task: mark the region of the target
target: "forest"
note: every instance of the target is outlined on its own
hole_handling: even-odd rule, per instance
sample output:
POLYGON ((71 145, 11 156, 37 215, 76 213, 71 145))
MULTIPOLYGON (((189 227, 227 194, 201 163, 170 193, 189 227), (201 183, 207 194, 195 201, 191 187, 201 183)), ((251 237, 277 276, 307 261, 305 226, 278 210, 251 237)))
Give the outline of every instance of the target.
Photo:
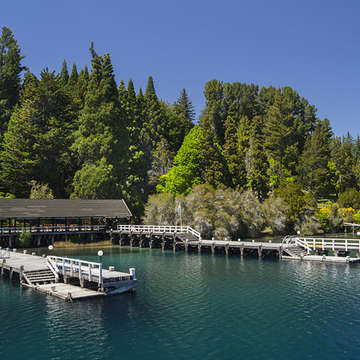
POLYGON ((153 78, 149 76, 145 91, 135 89, 133 82, 116 81, 110 54, 98 54, 92 42, 89 55, 91 66, 78 69, 75 63, 69 66, 64 59, 59 73, 45 67, 37 77, 24 63, 24 55, 11 30, 3 26, 0 41, 0 196, 22 198, 125 199, 134 216, 132 221, 156 224, 186 224, 194 227, 206 237, 233 238, 283 234, 299 231, 304 234, 327 233, 341 231, 343 221, 360 222, 360 138, 349 133, 343 137, 335 136, 328 119, 319 119, 315 106, 289 86, 282 87, 272 86, 266 87, 238 82, 226 83, 213 79, 204 85, 205 107, 197 119, 189 96, 184 87, 175 103, 169 103, 157 96, 153 78))

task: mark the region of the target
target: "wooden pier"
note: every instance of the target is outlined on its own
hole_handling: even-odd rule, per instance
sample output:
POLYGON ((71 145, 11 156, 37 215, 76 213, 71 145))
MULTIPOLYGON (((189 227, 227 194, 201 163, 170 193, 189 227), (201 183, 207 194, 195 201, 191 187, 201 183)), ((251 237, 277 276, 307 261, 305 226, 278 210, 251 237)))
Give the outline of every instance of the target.
POLYGON ((283 259, 346 263, 360 262, 360 240, 354 239, 335 239, 294 237, 288 236, 278 243, 253 241, 231 241, 214 239, 208 240, 202 239, 200 233, 188 226, 168 226, 146 225, 118 225, 116 230, 110 230, 110 236, 116 244, 118 241, 120 245, 128 245, 132 246, 167 249, 172 249, 174 252, 178 250, 203 252, 204 251, 211 252, 211 254, 221 253, 227 256, 231 254, 243 256, 250 254, 256 255, 260 258, 271 255, 283 259), (355 253, 355 257, 350 257, 350 253, 355 253))
POLYGON ((0 271, 2 276, 8 274, 11 280, 16 275, 21 285, 25 286, 62 299, 72 301, 87 298, 119 294, 124 292, 136 290, 136 282, 135 269, 130 268, 128 273, 116 271, 114 267, 109 267, 109 269, 103 269, 102 264, 83 260, 52 256, 38 256, 34 253, 30 255, 25 252, 20 253, 15 250, 0 250, 0 271))

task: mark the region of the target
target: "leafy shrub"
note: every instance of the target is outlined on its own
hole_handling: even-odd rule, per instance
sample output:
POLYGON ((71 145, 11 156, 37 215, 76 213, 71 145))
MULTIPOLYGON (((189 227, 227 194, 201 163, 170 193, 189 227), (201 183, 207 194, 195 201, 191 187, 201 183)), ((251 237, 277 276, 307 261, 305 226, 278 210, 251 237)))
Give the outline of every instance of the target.
POLYGON ((338 203, 339 207, 344 208, 349 208, 360 209, 360 192, 353 188, 349 188, 339 195, 337 203, 338 203))
POLYGON ((32 246, 32 244, 31 233, 28 231, 22 231, 19 236, 18 242, 19 246, 19 247, 24 248, 28 248, 32 246))

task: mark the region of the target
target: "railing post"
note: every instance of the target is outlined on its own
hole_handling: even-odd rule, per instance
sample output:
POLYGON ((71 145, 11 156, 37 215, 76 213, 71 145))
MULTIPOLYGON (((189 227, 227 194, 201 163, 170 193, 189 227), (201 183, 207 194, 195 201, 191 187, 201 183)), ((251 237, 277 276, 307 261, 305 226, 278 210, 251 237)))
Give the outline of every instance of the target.
POLYGON ((102 267, 102 263, 100 263, 99 266, 99 288, 103 289, 103 280, 102 267))
POLYGON ((88 266, 89 264, 88 269, 88 273, 89 281, 91 282, 92 281, 92 277, 91 266, 92 266, 89 262, 88 266))

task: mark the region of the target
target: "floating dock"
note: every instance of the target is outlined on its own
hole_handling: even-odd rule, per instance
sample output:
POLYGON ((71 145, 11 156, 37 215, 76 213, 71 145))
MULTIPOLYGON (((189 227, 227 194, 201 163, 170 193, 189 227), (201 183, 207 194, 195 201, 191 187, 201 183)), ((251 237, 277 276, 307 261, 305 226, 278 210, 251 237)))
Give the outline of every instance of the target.
POLYGON ((21 253, 16 251, 0 250, 0 270, 2 275, 8 274, 11 280, 16 275, 22 285, 53 296, 69 301, 95 297, 119 294, 125 292, 131 292, 136 290, 136 283, 135 268, 130 268, 128 273, 116 271, 113 266, 104 270, 101 263, 92 262, 76 259, 53 256, 38 256, 34 254, 21 253))

